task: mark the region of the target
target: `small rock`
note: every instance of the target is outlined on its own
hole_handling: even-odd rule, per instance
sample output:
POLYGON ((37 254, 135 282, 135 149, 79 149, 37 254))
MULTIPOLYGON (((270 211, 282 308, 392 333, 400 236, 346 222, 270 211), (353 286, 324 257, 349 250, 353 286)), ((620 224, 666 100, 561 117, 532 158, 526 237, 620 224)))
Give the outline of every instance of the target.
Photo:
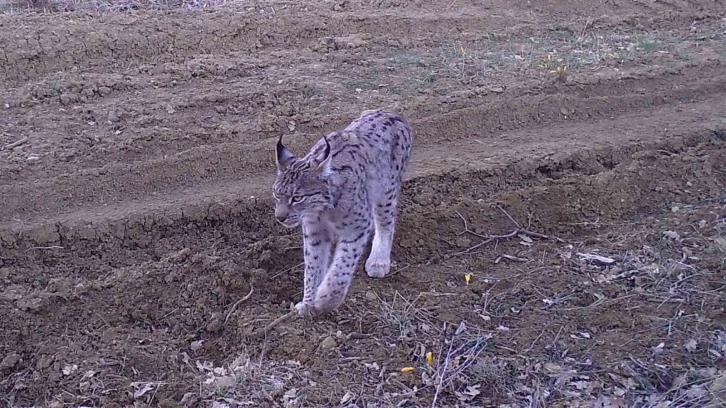
POLYGON ((365 295, 366 299, 371 300, 369 301, 374 301, 378 299, 378 296, 372 291, 367 291, 365 295))
POLYGON ((7 369, 11 369, 18 363, 20 359, 20 355, 18 353, 12 352, 3 358, 3 359, 0 363, 0 371, 6 370, 7 369))
POLYGON ((167 274, 164 279, 167 284, 170 284, 175 281, 179 279, 179 274, 175 272, 170 272, 172 273, 167 274))
POLYGON ((185 261, 191 252, 191 248, 183 248, 183 249, 173 254, 168 257, 169 261, 174 262, 181 262, 185 261))
POLYGON ((73 291, 74 295, 79 296, 83 294, 87 291, 87 287, 83 283, 79 283, 74 287, 73 291))
POLYGON ((108 112, 107 119, 110 122, 114 123, 119 121, 119 117, 117 112, 112 110, 108 112))
POLYGON ((677 232, 673 231, 664 231, 663 234, 664 237, 671 239, 676 240, 680 239, 680 235, 677 232))
POLYGON ((320 347, 323 349, 330 349, 336 346, 337 344, 335 338, 332 336, 328 336, 320 343, 320 347))

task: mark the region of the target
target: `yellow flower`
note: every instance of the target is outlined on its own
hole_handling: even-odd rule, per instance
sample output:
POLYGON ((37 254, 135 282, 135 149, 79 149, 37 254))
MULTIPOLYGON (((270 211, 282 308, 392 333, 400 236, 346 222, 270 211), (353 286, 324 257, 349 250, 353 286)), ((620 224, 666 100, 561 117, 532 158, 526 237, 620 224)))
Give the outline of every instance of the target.
POLYGON ((551 54, 548 54, 547 56, 547 60, 550 61, 551 61, 551 54))
POLYGON ((471 274, 465 274, 465 280, 468 285, 471 279, 471 274))
POLYGON ((408 366, 410 367, 405 367, 401 369, 401 372, 406 373, 406 372, 410 372, 414 370, 414 367, 412 367, 408 366))
POLYGON ((427 352, 426 355, 426 361, 430 366, 433 362, 433 356, 432 352, 427 352))

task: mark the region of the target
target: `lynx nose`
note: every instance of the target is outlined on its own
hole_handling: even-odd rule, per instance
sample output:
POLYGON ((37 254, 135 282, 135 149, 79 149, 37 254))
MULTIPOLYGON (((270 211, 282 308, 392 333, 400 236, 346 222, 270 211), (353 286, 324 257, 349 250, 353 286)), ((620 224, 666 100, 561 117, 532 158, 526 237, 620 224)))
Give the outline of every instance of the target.
POLYGON ((279 208, 275 210, 275 217, 279 222, 283 222, 288 216, 289 214, 287 213, 289 212, 279 208))

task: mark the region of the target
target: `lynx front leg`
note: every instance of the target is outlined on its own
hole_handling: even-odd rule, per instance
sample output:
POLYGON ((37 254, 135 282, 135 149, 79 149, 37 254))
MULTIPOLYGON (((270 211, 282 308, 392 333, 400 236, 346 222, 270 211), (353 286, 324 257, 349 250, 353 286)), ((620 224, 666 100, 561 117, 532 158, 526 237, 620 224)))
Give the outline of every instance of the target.
POLYGON ((366 225, 363 225, 349 233, 341 236, 337 245, 332 263, 319 288, 318 289, 315 301, 315 308, 321 313, 329 312, 336 309, 343 303, 353 277, 358 262, 370 235, 370 221, 366 221, 366 225))
POLYGON ((382 199, 376 204, 373 212, 375 223, 375 233, 371 248, 371 252, 366 262, 366 271, 369 277, 381 278, 389 273, 391 265, 390 259, 392 248, 396 217, 397 193, 395 189, 386 193, 382 199))
POLYGON ((314 305, 316 293, 328 268, 330 255, 332 238, 326 222, 319 217, 312 220, 306 221, 303 224, 304 258, 305 263, 304 280, 304 293, 302 302, 300 302, 295 306, 300 316, 313 316, 319 314, 314 305))

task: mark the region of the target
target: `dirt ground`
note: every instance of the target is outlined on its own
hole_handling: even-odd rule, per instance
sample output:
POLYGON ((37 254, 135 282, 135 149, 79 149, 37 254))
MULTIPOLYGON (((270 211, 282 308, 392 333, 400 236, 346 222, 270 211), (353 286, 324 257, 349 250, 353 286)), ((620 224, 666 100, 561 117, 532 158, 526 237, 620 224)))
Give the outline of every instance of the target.
POLYGON ((168 3, 161 11, 150 1, 126 11, 98 2, 92 11, 34 13, 0 6, 0 406, 375 407, 718 407, 726 403, 726 8, 724 0, 608 1, 400 0, 274 1, 168 3), (325 133, 344 126, 363 109, 392 108, 407 117, 414 130, 413 160, 403 188, 392 275, 381 280, 369 279, 360 267, 344 306, 335 313, 309 321, 294 317, 277 322, 302 295, 301 236, 278 225, 272 215, 273 146, 278 129, 285 132, 288 145, 299 153, 325 133))

